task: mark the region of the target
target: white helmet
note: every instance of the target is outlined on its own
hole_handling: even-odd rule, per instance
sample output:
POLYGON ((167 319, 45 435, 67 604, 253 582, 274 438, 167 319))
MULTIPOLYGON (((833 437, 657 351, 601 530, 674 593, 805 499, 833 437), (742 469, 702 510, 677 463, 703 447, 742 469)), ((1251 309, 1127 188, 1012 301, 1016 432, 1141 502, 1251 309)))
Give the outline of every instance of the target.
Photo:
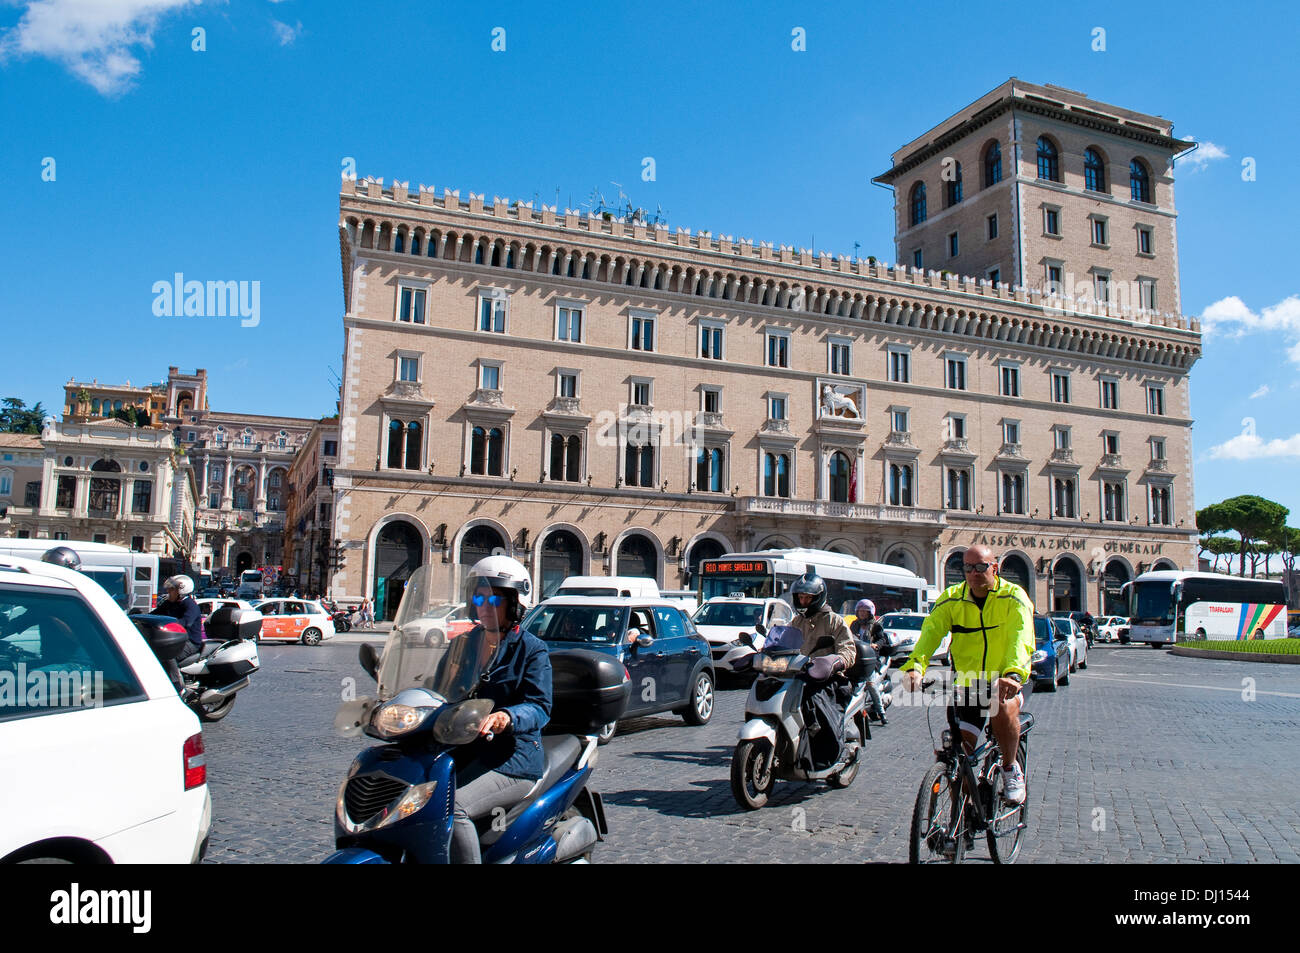
POLYGON ((169 589, 174 588, 178 590, 179 595, 183 598, 192 594, 194 590, 194 584, 192 579, 188 575, 179 574, 168 578, 164 584, 164 589, 169 589))
POLYGON ((494 555, 482 559, 470 569, 465 582, 465 602, 470 604, 475 591, 482 586, 513 591, 517 608, 512 612, 514 622, 519 622, 531 605, 531 579, 525 566, 516 559, 504 555, 494 555))

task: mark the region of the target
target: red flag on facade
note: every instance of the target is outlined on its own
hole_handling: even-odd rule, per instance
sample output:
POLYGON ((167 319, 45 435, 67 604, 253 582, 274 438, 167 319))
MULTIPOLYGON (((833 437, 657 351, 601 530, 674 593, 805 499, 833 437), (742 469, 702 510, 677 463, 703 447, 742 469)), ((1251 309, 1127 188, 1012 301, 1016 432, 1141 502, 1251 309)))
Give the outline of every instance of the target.
POLYGON ((855 503, 857 496, 857 475, 856 458, 851 463, 848 493, 848 503, 855 503))

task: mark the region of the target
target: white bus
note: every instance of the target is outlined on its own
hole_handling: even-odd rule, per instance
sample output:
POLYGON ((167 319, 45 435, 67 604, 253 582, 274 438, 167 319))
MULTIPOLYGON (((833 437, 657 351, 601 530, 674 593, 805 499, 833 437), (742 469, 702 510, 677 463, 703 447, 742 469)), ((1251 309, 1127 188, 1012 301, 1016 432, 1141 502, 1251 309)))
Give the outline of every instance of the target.
POLYGON ((739 593, 752 598, 780 597, 790 602, 789 587, 811 567, 826 581, 829 608, 841 615, 852 615, 857 601, 865 597, 875 604, 877 616, 902 610, 921 611, 928 585, 925 579, 901 567, 863 561, 848 555, 817 550, 798 548, 723 555, 715 559, 703 560, 699 565, 699 597, 701 604, 715 597, 739 593))
POLYGON ((1157 648, 1175 641, 1286 638, 1287 613, 1284 587, 1281 582, 1206 573, 1167 570, 1143 573, 1125 586, 1130 620, 1129 641, 1150 643, 1157 648))
POLYGON ((149 553, 133 552, 123 546, 77 540, 0 538, 0 554, 39 560, 46 551, 59 546, 71 548, 81 560, 81 571, 101 584, 124 609, 138 608, 146 612, 151 610, 159 581, 159 556, 149 553))

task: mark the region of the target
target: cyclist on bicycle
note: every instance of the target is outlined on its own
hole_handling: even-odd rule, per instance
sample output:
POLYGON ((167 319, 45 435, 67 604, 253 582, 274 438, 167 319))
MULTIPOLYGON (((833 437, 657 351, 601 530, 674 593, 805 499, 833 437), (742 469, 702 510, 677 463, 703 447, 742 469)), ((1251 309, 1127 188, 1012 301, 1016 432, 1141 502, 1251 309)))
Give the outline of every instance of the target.
POLYGON ((1032 602, 1021 587, 999 577, 997 563, 989 547, 976 544, 963 554, 965 581, 943 590, 924 623, 916 647, 902 667, 906 691, 917 691, 930 657, 947 633, 952 632, 950 652, 958 694, 966 693, 965 703, 953 706, 968 751, 972 751, 991 712, 991 728, 1002 755, 1003 798, 1012 805, 1025 801, 1025 779, 1016 758, 1020 737, 1019 714, 1030 675, 1030 661, 1035 645, 1032 602))

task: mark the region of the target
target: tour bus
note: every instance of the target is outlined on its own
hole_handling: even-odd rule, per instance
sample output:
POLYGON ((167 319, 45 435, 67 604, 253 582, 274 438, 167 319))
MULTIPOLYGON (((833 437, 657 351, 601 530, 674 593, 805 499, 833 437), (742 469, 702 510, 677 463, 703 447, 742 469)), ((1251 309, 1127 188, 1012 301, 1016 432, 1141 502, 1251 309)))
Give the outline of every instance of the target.
POLYGON ((752 598, 779 597, 790 603, 789 587, 811 567, 826 581, 829 608, 841 615, 852 615, 857 601, 865 597, 875 604, 877 617, 892 612, 921 610, 929 584, 921 577, 901 567, 863 561, 848 555, 817 550, 798 548, 732 554, 702 561, 699 566, 699 599, 702 605, 711 598, 739 593, 752 598))
POLYGON ((76 552, 81 561, 81 571, 97 580, 124 609, 138 608, 146 612, 151 609, 159 581, 159 557, 155 554, 134 552, 122 546, 78 540, 38 539, 16 539, 2 538, 0 542, 0 554, 10 555, 39 560, 45 552, 55 547, 64 546, 76 552))
POLYGON ((239 598, 248 599, 262 598, 264 591, 264 577, 261 569, 244 571, 240 573, 237 594, 239 598))
POLYGON ((1211 639, 1234 640, 1285 638, 1287 620, 1284 585, 1280 582, 1207 573, 1164 570, 1143 573, 1124 587, 1130 619, 1129 641, 1150 643, 1157 649, 1170 642, 1211 639))

